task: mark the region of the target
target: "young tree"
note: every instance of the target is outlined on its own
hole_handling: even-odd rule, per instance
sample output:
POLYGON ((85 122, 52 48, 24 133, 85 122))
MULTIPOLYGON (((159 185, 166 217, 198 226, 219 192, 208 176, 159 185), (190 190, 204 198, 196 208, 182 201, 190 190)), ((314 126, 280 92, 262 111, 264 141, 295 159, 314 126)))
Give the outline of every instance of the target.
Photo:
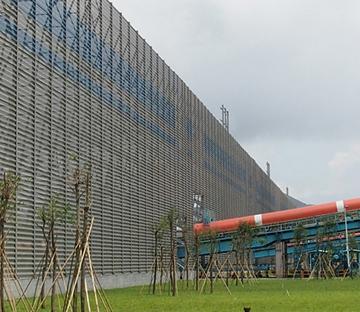
POLYGON ((184 262, 184 269, 186 282, 186 286, 188 289, 189 285, 189 268, 190 258, 189 241, 191 240, 191 236, 190 236, 192 232, 189 228, 188 218, 185 214, 181 219, 180 217, 179 225, 181 229, 182 235, 182 240, 184 244, 185 255, 184 262))
POLYGON ((216 232, 210 232, 209 237, 209 244, 210 242, 209 249, 209 253, 210 251, 208 270, 210 274, 210 293, 213 293, 214 288, 213 281, 214 283, 213 273, 213 269, 214 259, 216 251, 217 243, 217 236, 216 232))
POLYGON ((303 260, 303 247, 304 239, 306 234, 306 230, 302 224, 299 224, 295 227, 294 232, 295 251, 295 255, 296 255, 298 259, 296 264, 295 265, 294 273, 293 278, 295 278, 297 270, 299 266, 301 267, 303 260))
POLYGON ((160 285, 160 289, 163 290, 163 286, 164 268, 164 256, 165 258, 164 251, 164 246, 162 242, 160 240, 160 254, 159 258, 160 266, 160 279, 159 283, 160 285))
POLYGON ((5 286, 4 275, 4 269, 6 254, 5 248, 6 244, 5 225, 9 216, 10 211, 15 207, 16 203, 16 194, 20 181, 20 177, 10 172, 5 172, 1 181, 0 179, 0 312, 5 312, 4 295, 5 286))
POLYGON ((295 246, 300 247, 303 242, 306 232, 306 230, 302 224, 299 224, 295 227, 294 232, 294 236, 295 246))
POLYGON ((322 224, 317 221, 319 225, 317 229, 315 240, 316 240, 316 258, 313 270, 310 276, 316 273, 316 278, 318 279, 323 276, 326 278, 328 277, 328 272, 330 275, 334 275, 330 263, 332 252, 332 247, 331 236, 333 235, 334 231, 336 225, 333 219, 326 218, 322 218, 322 224))
POLYGON ((41 283, 42 286, 40 294, 40 302, 42 302, 42 308, 45 308, 45 300, 43 300, 45 296, 45 282, 47 278, 47 273, 51 266, 52 275, 51 298, 51 312, 55 311, 56 280, 58 263, 57 256, 56 237, 57 227, 64 224, 71 219, 68 206, 60 203, 57 197, 52 197, 47 205, 37 209, 37 215, 41 223, 38 225, 41 229, 45 243, 45 251, 44 262, 42 270, 41 283))
POLYGON ((177 212, 173 209, 168 213, 167 218, 168 225, 170 233, 170 282, 171 294, 176 297, 177 292, 176 273, 177 269, 176 268, 176 241, 174 235, 174 234, 176 230, 177 212))
MULTIPOLYGON (((73 171, 70 177, 70 184, 75 197, 75 205, 76 221, 75 236, 75 240, 74 244, 76 249, 75 258, 75 267, 73 272, 74 274, 71 280, 75 280, 75 275, 78 270, 78 266, 80 262, 80 255, 81 249, 80 251, 81 229, 80 231, 82 217, 81 200, 84 193, 85 176, 86 168, 82 168, 76 167, 73 171)), ((78 285, 76 285, 76 289, 73 295, 72 308, 73 312, 77 312, 78 301, 77 297, 78 285)), ((70 160, 75 161, 77 160, 76 156, 72 156, 70 160)), ((66 300, 70 300, 70 298, 66 298, 66 300)), ((72 285, 71 284, 69 288, 70 290, 72 285)))
MULTIPOLYGON (((81 254, 85 253, 86 244, 87 240, 87 231, 89 224, 89 213, 91 206, 92 201, 91 196, 91 185, 92 181, 91 166, 89 166, 85 172, 85 202, 83 216, 83 226, 81 246, 81 254)), ((85 312, 86 300, 86 287, 85 283, 86 271, 86 261, 82 261, 81 274, 80 286, 81 292, 81 312, 85 312)))
MULTIPOLYGON (((75 165, 69 178, 69 183, 74 195, 75 203, 75 237, 74 246, 75 250, 74 267, 72 270, 72 276, 70 280, 70 284, 68 286, 68 292, 66 293, 65 302, 72 301, 72 312, 78 312, 78 297, 79 281, 76 277, 78 271, 83 269, 79 267, 81 261, 80 257, 83 246, 84 234, 86 237, 86 233, 82 233, 82 225, 85 226, 85 216, 88 220, 88 213, 90 205, 90 201, 91 197, 90 193, 91 175, 91 166, 87 165, 79 166, 77 156, 71 154, 70 161, 75 165), (85 207, 81 206, 83 196, 85 195, 85 207), (75 290, 71 296, 69 292, 75 286, 75 290)), ((84 289, 81 288, 82 273, 81 275, 80 284, 81 294, 84 289)), ((84 306, 84 301, 82 301, 84 306)))
MULTIPOLYGON (((155 257, 154 265, 153 278, 153 282, 152 293, 155 294, 156 288, 157 277, 157 273, 159 265, 160 261, 160 265, 162 268, 162 260, 163 262, 162 255, 163 257, 161 249, 160 252, 160 260, 159 262, 158 259, 158 253, 159 245, 161 245, 161 240, 163 239, 164 233, 168 226, 166 218, 161 218, 160 222, 155 226, 154 231, 154 239, 155 243, 154 244, 154 259, 155 257)), ((162 276, 160 276, 160 286, 162 286, 162 276)))
POLYGON ((329 217, 331 218, 326 219, 323 226, 323 245, 322 247, 325 252, 325 260, 328 267, 328 268, 332 269, 331 264, 331 260, 333 256, 334 250, 333 241, 333 237, 336 232, 336 223, 334 219, 335 218, 329 217))
POLYGON ((199 289, 199 266, 200 248, 200 238, 198 234, 195 234, 194 240, 195 256, 195 288, 197 292, 199 289))
POLYGON ((245 260, 248 265, 250 263, 251 245, 253 241, 256 232, 256 228, 247 223, 240 223, 237 229, 234 233, 232 237, 233 251, 234 249, 235 254, 236 268, 237 272, 236 285, 238 285, 238 277, 240 272, 241 283, 243 283, 244 276, 244 272, 243 267, 240 271, 239 267, 244 265, 245 260))
POLYGON ((42 208, 37 210, 37 216, 41 221, 41 223, 37 225, 41 230, 45 243, 45 250, 41 275, 41 285, 40 298, 40 302, 42 302, 41 307, 43 310, 46 306, 45 299, 44 301, 45 295, 45 289, 46 273, 47 271, 50 252, 50 235, 47 230, 47 220, 46 215, 45 208, 42 208))
POLYGON ((87 247, 89 236, 90 216, 90 212, 92 201, 92 192, 91 188, 92 182, 92 174, 91 165, 87 165, 81 168, 76 167, 71 177, 71 183, 75 197, 76 228, 75 241, 75 247, 74 268, 72 271, 72 276, 69 281, 67 292, 65 298, 65 302, 64 306, 68 307, 71 303, 73 312, 77 312, 78 304, 77 292, 79 284, 80 282, 80 310, 84 312, 86 308, 86 283, 85 285, 86 270, 89 265, 85 256, 87 253, 87 247), (84 203, 82 207, 81 203, 84 196, 84 203))
POLYGON ((357 261, 354 261, 354 257, 355 258, 357 253, 358 247, 357 239, 356 238, 355 233, 353 233, 353 234, 349 236, 349 248, 351 252, 350 267, 350 277, 353 278, 354 276, 354 275, 358 274, 358 270, 359 270, 357 261))

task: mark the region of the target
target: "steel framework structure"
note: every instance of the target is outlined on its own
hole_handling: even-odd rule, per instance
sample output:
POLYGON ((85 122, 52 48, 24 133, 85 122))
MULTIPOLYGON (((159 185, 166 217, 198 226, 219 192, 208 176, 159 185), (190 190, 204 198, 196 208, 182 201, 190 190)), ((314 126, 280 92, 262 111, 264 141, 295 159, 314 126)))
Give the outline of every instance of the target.
MULTIPOLYGON (((193 194, 200 194, 203 199, 202 205, 221 218, 290 207, 288 199, 183 82, 107 0, 1 0, 0 5, 0 170, 12 170, 21 176, 22 182, 14 217, 9 224, 9 253, 19 275, 26 277, 33 273, 42 255, 43 243, 41 234, 36 225, 36 208, 46 204, 50 197, 55 195, 65 203, 74 204, 74 196, 67 182, 67 177, 76 166, 91 163, 93 171, 93 203, 92 212, 96 219, 92 237, 94 261, 98 272, 104 274, 147 272, 151 264, 153 242, 150 228, 168 211, 174 208, 192 218, 193 194), (69 155, 77 155, 76 163, 69 160, 69 155)), ((58 236, 62 257, 73 247, 72 226, 66 224, 58 236)))

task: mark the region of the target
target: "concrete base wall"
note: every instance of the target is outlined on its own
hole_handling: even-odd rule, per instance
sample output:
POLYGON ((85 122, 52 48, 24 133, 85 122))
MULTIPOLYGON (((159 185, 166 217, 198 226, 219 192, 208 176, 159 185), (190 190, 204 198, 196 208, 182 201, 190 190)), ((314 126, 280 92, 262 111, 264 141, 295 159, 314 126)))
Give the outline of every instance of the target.
POLYGON ((103 288, 106 289, 122 288, 134 286, 145 285, 149 285, 151 280, 151 273, 147 272, 142 272, 144 273, 138 272, 140 273, 129 273, 105 275, 99 275, 98 277, 103 288))
MULTIPOLYGON (((110 274, 108 275, 98 275, 99 280, 102 288, 107 289, 123 288, 127 287, 143 285, 149 285, 151 280, 151 272, 138 272, 136 273, 110 274)), ((41 287, 36 285, 36 280, 33 280, 29 286, 30 279, 20 279, 21 286, 23 290, 27 288, 26 295, 28 297, 34 297, 36 287, 41 287)), ((19 297, 21 293, 18 289, 18 287, 13 280, 8 280, 6 283, 7 287, 10 291, 12 297, 19 297)), ((57 284, 57 288, 61 287, 61 292, 65 291, 64 290, 64 283, 68 282, 60 279, 57 284)), ((87 277, 87 283, 90 290, 92 286, 90 277, 87 277)), ((46 293, 49 288, 51 284, 50 280, 47 280, 46 285, 46 293)), ((36 293, 39 294, 39 288, 36 293)))

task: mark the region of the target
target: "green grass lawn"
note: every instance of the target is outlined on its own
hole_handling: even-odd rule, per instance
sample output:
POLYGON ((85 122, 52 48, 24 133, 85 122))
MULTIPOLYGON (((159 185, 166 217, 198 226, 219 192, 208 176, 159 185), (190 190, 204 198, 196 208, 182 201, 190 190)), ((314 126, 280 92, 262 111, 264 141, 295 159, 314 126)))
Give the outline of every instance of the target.
POLYGON ((212 311, 216 312, 225 311, 243 311, 243 306, 250 306, 252 311, 339 311, 360 311, 360 279, 352 280, 313 280, 309 281, 305 280, 259 280, 256 284, 241 286, 231 286, 230 288, 232 295, 228 294, 224 287, 220 284, 217 285, 213 294, 206 293, 201 295, 193 291, 186 290, 182 290, 182 285, 179 286, 179 294, 175 299, 166 294, 153 296, 146 293, 147 289, 141 292, 141 288, 132 288, 110 291, 108 292, 109 298, 113 303, 116 311, 132 311, 136 312, 145 311, 168 311, 172 312, 179 311, 183 311, 187 312, 194 311, 212 311))
POLYGON ((334 280, 272 280, 260 280, 253 284, 246 284, 241 286, 230 285, 232 296, 228 293, 221 283, 217 283, 213 294, 208 293, 200 294, 192 290, 185 290, 183 284, 179 284, 179 293, 177 297, 172 297, 166 293, 154 295, 148 294, 148 287, 134 287, 107 291, 107 296, 115 311, 137 312, 150 311, 156 312, 165 311, 173 312, 180 311, 190 312, 195 311, 203 312, 242 311, 244 306, 250 306, 252 311, 277 311, 325 311, 329 312, 336 311, 360 311, 360 279, 334 280))

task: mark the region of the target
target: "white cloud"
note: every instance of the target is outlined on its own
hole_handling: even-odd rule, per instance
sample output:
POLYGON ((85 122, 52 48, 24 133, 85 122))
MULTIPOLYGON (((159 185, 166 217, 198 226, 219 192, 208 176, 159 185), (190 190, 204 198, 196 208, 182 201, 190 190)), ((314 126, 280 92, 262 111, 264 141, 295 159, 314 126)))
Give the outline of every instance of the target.
POLYGON ((356 169, 360 164, 360 144, 355 144, 351 146, 349 150, 345 151, 337 152, 334 156, 328 163, 329 168, 339 173, 342 173, 347 171, 356 169))

